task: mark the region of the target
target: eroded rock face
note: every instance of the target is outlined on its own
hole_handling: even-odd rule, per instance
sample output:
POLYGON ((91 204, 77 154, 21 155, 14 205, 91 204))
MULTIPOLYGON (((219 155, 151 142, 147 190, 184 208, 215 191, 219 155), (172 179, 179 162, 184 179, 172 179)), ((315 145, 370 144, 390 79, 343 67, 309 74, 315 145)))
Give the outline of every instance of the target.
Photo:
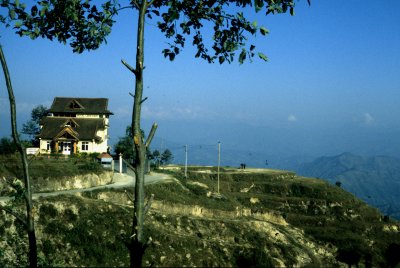
MULTIPOLYGON (((336 263, 333 255, 334 249, 317 244, 300 230, 289 225, 279 216, 257 214, 249 212, 238 215, 238 211, 220 211, 199 206, 177 204, 155 201, 146 219, 147 233, 150 243, 143 263, 148 265, 176 267, 177 266, 221 266, 232 267, 248 264, 258 264, 267 262, 275 266, 302 266, 310 264, 319 265, 336 263)), ((57 261, 47 264, 61 264, 65 266, 83 266, 88 265, 125 266, 128 262, 127 252, 122 242, 123 235, 129 233, 130 214, 128 199, 124 193, 103 192, 98 194, 95 198, 86 198, 80 195, 64 196, 42 199, 37 204, 37 213, 35 217, 39 251, 45 260, 57 261), (104 256, 115 256, 109 258, 99 259, 97 264, 89 261, 94 261, 96 250, 103 252, 104 256), (120 249, 116 252, 113 248, 120 249)), ((15 237, 26 250, 26 240, 23 233, 19 233, 12 216, 5 217, 8 226, 2 226, 7 241, 0 244, 6 251, 6 257, 10 265, 14 265, 23 256, 23 252, 12 253, 15 245, 12 241, 15 237)))
POLYGON ((57 179, 58 180, 48 178, 40 180, 37 184, 34 185, 36 191, 44 192, 48 192, 64 190, 79 189, 89 188, 97 186, 105 185, 111 183, 113 178, 113 172, 104 172, 100 174, 91 173, 83 175, 79 175, 67 178, 57 179))
POLYGON ((248 209, 238 209, 234 211, 213 210, 198 206, 171 204, 164 202, 154 202, 151 210, 149 222, 154 229, 162 236, 166 234, 184 238, 183 241, 163 249, 163 243, 158 240, 155 246, 161 253, 159 264, 170 266, 178 265, 177 259, 164 257, 173 254, 178 254, 183 264, 190 266, 206 266, 214 264, 218 266, 236 266, 241 264, 266 261, 276 267, 299 266, 311 265, 318 266, 328 263, 332 265, 337 264, 335 257, 335 248, 317 243, 304 234, 303 230, 294 227, 288 224, 281 216, 270 213, 253 213, 248 209), (199 245, 190 251, 191 243, 199 245), (189 253, 191 257, 187 259, 189 253), (218 250, 214 249, 217 245, 218 250))

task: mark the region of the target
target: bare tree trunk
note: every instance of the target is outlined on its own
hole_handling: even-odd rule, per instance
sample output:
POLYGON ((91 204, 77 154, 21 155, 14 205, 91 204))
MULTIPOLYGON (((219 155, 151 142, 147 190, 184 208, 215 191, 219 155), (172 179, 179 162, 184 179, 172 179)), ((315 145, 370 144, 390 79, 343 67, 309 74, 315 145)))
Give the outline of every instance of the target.
POLYGON ((145 143, 140 123, 141 117, 141 108, 142 104, 147 98, 142 99, 143 93, 144 46, 144 37, 145 17, 147 9, 154 1, 143 0, 137 3, 139 11, 137 31, 137 40, 136 63, 135 69, 123 60, 122 62, 135 76, 135 95, 130 94, 134 97, 131 128, 133 139, 133 149, 135 153, 135 160, 134 164, 135 172, 135 185, 134 208, 134 212, 131 233, 131 239, 129 244, 130 258, 130 267, 142 267, 142 260, 146 245, 146 242, 144 236, 144 217, 150 206, 150 201, 145 207, 144 202, 145 193, 144 192, 144 178, 146 165, 147 151, 153 138, 158 125, 154 123, 145 143))
POLYGON ((144 51, 144 30, 145 14, 147 7, 147 1, 143 0, 140 4, 138 20, 137 45, 135 76, 136 76, 134 101, 132 117, 132 129, 134 149, 136 156, 134 165, 136 178, 135 187, 134 212, 132 227, 132 235, 130 253, 130 267, 141 267, 143 255, 145 248, 145 242, 143 233, 144 217, 144 176, 145 170, 146 148, 143 140, 140 123, 143 88, 143 73, 144 51))
POLYGON ((32 194, 30 183, 30 179, 29 174, 27 157, 25 149, 19 138, 17 129, 16 114, 16 108, 15 99, 12 87, 11 80, 8 69, 6 61, 3 52, 1 44, 0 46, 0 59, 2 66, 6 83, 7 88, 9 97, 11 118, 12 136, 20 154, 23 167, 23 171, 25 191, 24 197, 26 205, 26 220, 27 221, 23 222, 27 230, 29 243, 29 259, 30 267, 37 267, 37 249, 34 222, 32 194))

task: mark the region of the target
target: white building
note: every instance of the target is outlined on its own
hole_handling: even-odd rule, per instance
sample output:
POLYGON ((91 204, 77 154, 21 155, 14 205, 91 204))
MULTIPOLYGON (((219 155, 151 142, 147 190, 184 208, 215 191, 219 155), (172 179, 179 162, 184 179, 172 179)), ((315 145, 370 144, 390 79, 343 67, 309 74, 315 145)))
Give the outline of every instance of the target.
POLYGON ((40 153, 60 153, 68 155, 80 152, 91 153, 100 153, 107 152, 108 146, 108 138, 109 116, 114 114, 108 110, 108 99, 104 98, 84 98, 62 97, 55 97, 48 115, 42 119, 40 124, 41 130, 38 136, 40 143, 40 153))

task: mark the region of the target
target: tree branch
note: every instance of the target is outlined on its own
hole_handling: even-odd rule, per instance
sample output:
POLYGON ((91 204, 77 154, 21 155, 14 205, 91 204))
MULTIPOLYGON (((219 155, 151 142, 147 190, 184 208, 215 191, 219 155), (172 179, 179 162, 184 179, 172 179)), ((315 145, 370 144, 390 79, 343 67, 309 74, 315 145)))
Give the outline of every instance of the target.
POLYGON ((132 0, 131 2, 135 5, 138 10, 140 8, 139 5, 136 0, 132 0))
POLYGON ((151 6, 156 0, 152 0, 148 2, 147 1, 146 8, 147 8, 151 6))
POLYGON ((138 75, 138 71, 128 64, 125 60, 121 60, 121 63, 129 70, 137 77, 138 75))
POLYGON ((154 123, 152 126, 151 130, 147 139, 145 143, 146 148, 148 148, 149 147, 154 136, 157 128, 158 127, 157 123, 154 123))
POLYGON ((130 5, 122 7, 121 7, 115 10, 118 12, 125 9, 138 8, 138 6, 136 2, 137 1, 132 1, 134 5, 130 5))
POLYGON ((133 203, 134 201, 133 195, 132 197, 125 189, 125 193, 129 200, 133 203))
POLYGON ((149 210, 151 206, 151 204, 154 199, 154 194, 151 194, 151 195, 146 204, 144 210, 145 216, 149 210))
POLYGON ((11 214, 13 216, 19 221, 26 227, 28 226, 27 221, 20 216, 22 215, 20 215, 14 211, 0 204, 0 211, 2 210, 6 212, 7 213, 11 214))
POLYGON ((145 98, 141 100, 140 104, 141 104, 149 98, 147 97, 145 97, 145 98))
POLYGON ((129 94, 130 95, 134 98, 135 98, 134 93, 133 95, 130 91, 129 94))

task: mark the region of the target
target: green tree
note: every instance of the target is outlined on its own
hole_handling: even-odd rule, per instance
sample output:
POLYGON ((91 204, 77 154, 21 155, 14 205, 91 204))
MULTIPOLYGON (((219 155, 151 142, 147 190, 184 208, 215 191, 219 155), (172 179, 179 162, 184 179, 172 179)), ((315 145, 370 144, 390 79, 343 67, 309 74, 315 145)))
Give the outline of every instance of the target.
MULTIPOLYGON (((115 149, 114 148, 115 153, 119 155, 121 153, 123 156, 123 158, 132 164, 135 162, 135 158, 136 156, 134 152, 133 141, 131 126, 127 126, 125 131, 125 135, 124 136, 119 138, 118 142, 114 145, 115 149)), ((152 157, 150 150, 147 153, 149 159, 150 158, 152 157)), ((144 137, 144 132, 142 129, 142 134, 144 137)))
POLYGON ((158 150, 154 150, 152 154, 153 159, 155 163, 155 166, 158 168, 160 164, 161 160, 160 156, 161 158, 161 156, 160 152, 158 150))
MULTIPOLYGON (((6 155, 11 154, 13 154, 18 151, 17 145, 16 144, 14 140, 7 137, 2 137, 0 140, 0 154, 6 155)), ((32 146, 30 142, 30 141, 25 140, 21 140, 21 144, 26 148, 27 147, 32 146)))
POLYGON ((129 163, 133 163, 135 155, 134 156, 133 147, 133 140, 132 135, 131 126, 127 126, 129 127, 126 127, 125 135, 124 136, 119 138, 118 142, 115 145, 114 150, 117 155, 122 154, 124 159, 126 159, 129 163))
POLYGON ((172 152, 168 149, 166 149, 161 155, 161 160, 162 164, 169 164, 173 159, 174 158, 172 152))
POLYGON ((132 133, 135 156, 135 173, 136 177, 134 209, 131 240, 130 245, 131 266, 140 267, 146 243, 143 228, 145 210, 144 201, 144 178, 146 154, 157 127, 155 122, 146 141, 141 133, 141 108, 144 101, 143 96, 144 42, 145 19, 154 20, 160 30, 170 41, 167 48, 162 51, 166 58, 173 60, 187 42, 187 38, 192 39, 191 43, 196 47, 195 58, 201 58, 211 63, 217 61, 221 64, 225 62, 231 63, 236 58, 241 63, 256 56, 266 61, 267 57, 248 41, 249 36, 258 34, 267 35, 268 29, 248 20, 244 14, 250 11, 248 7, 253 6, 256 12, 263 10, 266 14, 287 13, 294 14, 295 0, 213 0, 209 1, 195 0, 178 0, 174 1, 158 0, 137 0, 125 1, 126 5, 121 5, 116 1, 106 1, 99 7, 90 4, 91 0, 71 0, 67 1, 55 0, 47 0, 37 1, 32 7, 28 9, 18 1, 2 0, 2 6, 8 9, 9 16, 16 21, 14 27, 18 34, 34 39, 40 36, 51 40, 55 38, 65 44, 68 40, 75 53, 98 48, 110 32, 114 22, 113 17, 125 8, 138 11, 138 20, 135 26, 137 30, 136 59, 135 67, 131 66, 122 59, 122 63, 131 71, 135 78, 135 88, 132 115, 132 133))
POLYGON ((42 105, 39 105, 32 109, 31 114, 31 119, 25 123, 23 124, 22 133, 29 136, 33 146, 38 146, 39 144, 38 139, 35 137, 39 134, 40 130, 40 121, 43 117, 47 115, 48 111, 48 108, 42 105))

